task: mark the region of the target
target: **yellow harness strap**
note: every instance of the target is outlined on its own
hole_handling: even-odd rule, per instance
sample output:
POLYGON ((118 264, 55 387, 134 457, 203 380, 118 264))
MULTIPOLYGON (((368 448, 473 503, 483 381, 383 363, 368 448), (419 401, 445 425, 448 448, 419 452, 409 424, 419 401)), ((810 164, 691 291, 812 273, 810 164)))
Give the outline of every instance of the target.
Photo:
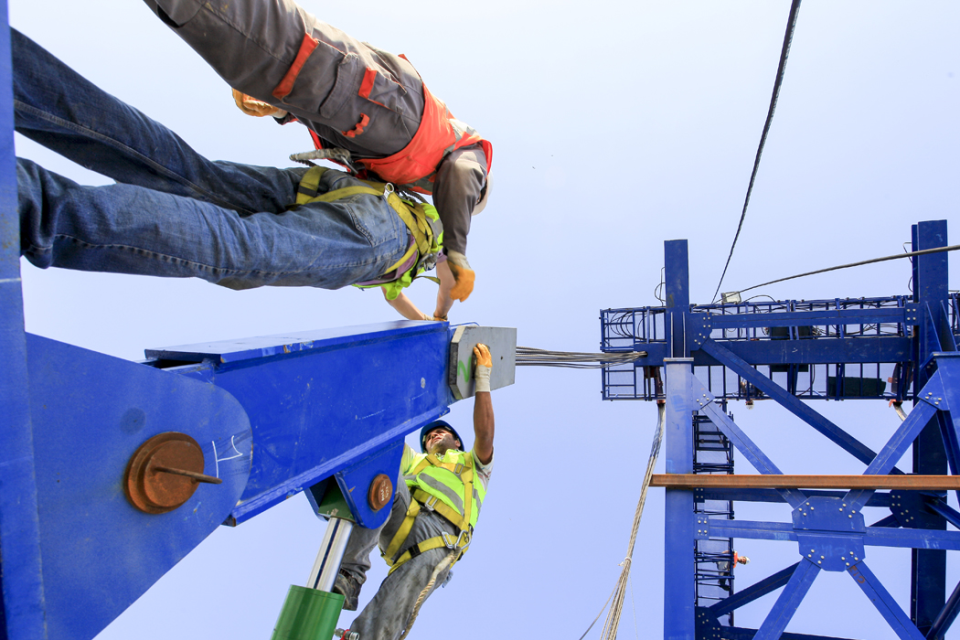
POLYGON ((321 195, 317 190, 321 178, 327 167, 312 167, 304 176, 299 183, 296 204, 305 204, 312 202, 333 202, 340 199, 360 194, 381 197, 386 196, 386 200, 398 215, 414 238, 414 245, 402 256, 400 260, 385 271, 386 274, 396 269, 410 258, 416 249, 424 256, 430 253, 432 237, 432 229, 425 215, 417 215, 416 209, 406 205, 400 197, 385 183, 363 181, 366 186, 352 186, 327 192, 321 195))
POLYGON ((456 474, 464 485, 464 515, 460 514, 454 509, 434 496, 419 488, 414 489, 411 495, 412 499, 404 520, 382 556, 390 567, 388 575, 394 571, 407 561, 426 551, 442 547, 461 550, 451 567, 461 558, 469 546, 472 535, 470 524, 473 498, 473 486, 474 472, 473 455, 469 454, 467 464, 441 462, 430 454, 414 467, 408 475, 416 476, 430 465, 446 469, 456 474), (438 513, 456 526, 461 532, 455 540, 446 534, 425 540, 407 550, 398 559, 394 557, 408 537, 417 516, 421 510, 421 503, 438 513))

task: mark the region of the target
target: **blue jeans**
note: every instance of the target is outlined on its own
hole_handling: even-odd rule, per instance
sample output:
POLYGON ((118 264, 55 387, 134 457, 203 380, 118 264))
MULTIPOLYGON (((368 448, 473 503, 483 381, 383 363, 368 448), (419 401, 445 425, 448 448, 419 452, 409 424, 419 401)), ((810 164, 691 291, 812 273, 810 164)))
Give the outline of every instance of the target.
MULTIPOLYGON (((332 202, 294 206, 297 186, 306 168, 281 169, 206 160, 169 129, 93 85, 22 34, 11 28, 16 131, 87 168, 114 179, 119 184, 97 187, 83 186, 24 159, 17 159, 21 252, 35 266, 173 277, 196 277, 237 290, 262 286, 309 286, 333 289, 378 278, 407 250, 407 230, 395 212, 380 196, 359 195, 332 202)), ((325 173, 318 189, 321 193, 361 183, 345 173, 331 170, 325 173)))

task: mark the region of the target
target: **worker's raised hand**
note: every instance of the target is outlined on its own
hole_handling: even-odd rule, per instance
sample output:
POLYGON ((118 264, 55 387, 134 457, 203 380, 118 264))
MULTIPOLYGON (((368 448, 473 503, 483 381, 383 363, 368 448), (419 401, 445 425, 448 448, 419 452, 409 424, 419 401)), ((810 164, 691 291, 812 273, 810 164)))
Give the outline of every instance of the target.
POLYGON ((247 115, 258 117, 270 116, 280 118, 284 117, 287 112, 272 105, 255 99, 233 88, 232 94, 238 108, 247 115))
POLYGON ((456 281, 456 285, 450 290, 450 297, 454 300, 465 301, 473 291, 475 278, 475 272, 471 269, 469 264, 465 255, 457 251, 447 250, 447 263, 456 281))
POLYGON ((473 352, 475 359, 475 372, 474 376, 476 384, 476 392, 490 392, 490 375, 492 371, 492 357, 487 346, 479 342, 474 348, 473 352))

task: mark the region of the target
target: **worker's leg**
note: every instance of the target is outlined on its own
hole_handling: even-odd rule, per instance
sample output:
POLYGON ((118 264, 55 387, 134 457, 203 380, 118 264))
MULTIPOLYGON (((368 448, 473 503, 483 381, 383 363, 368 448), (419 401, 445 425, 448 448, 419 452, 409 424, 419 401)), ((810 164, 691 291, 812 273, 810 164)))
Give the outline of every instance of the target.
MULTIPOLYGON (((437 567, 449 553, 448 549, 440 548, 427 551, 406 562, 384 580, 374 598, 350 625, 350 630, 359 633, 362 640, 397 640, 411 618, 416 602, 437 567)), ((423 511, 417 518, 408 540, 409 546, 424 540, 438 536, 445 532, 457 539, 454 526, 435 513, 423 511)), ((431 593, 443 583, 447 574, 446 570, 439 573, 431 593)))
POLYGON ((283 211, 294 201, 299 175, 286 170, 209 161, 196 152, 172 131, 98 88, 27 37, 11 28, 16 131, 88 168, 120 182, 203 200, 244 213, 283 211))
POLYGON ((200 0, 145 0, 146 4, 191 47, 232 87, 255 98, 285 109, 305 123, 309 123, 326 139, 346 148, 383 156, 398 152, 406 146, 418 129, 423 109, 423 90, 419 75, 409 62, 391 54, 377 50, 314 17, 291 0, 235 0, 223 3, 200 0))
POLYGON ((341 571, 348 573, 360 586, 366 581, 366 572, 371 568, 370 555, 378 545, 385 549, 403 522, 410 503, 411 497, 408 488, 401 478, 398 482, 389 518, 380 527, 372 529, 358 526, 353 528, 341 565, 341 571))
POLYGON ((259 213, 248 216, 206 202, 123 184, 94 187, 82 186, 26 160, 18 159, 18 204, 21 228, 21 253, 36 266, 172 277, 196 277, 237 290, 261 286, 309 286, 334 289, 378 277, 402 256, 407 247, 407 230, 394 211, 377 196, 359 196, 334 203, 312 203, 281 214, 259 213))

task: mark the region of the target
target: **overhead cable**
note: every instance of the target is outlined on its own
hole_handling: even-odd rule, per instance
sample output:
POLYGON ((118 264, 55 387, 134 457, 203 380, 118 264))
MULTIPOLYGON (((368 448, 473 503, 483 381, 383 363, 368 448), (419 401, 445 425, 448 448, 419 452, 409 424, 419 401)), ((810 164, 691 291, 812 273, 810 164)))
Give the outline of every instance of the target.
POLYGON ((647 356, 648 352, 604 353, 586 353, 554 351, 518 346, 516 350, 516 366, 540 366, 585 369, 594 369, 617 365, 628 364, 647 356))
POLYGON ((780 57, 779 65, 768 111, 754 163, 741 215, 735 236, 729 252, 727 260, 713 298, 715 302, 732 257, 738 239, 743 225, 766 139, 770 128, 776 107, 794 31, 800 6, 802 0, 793 0, 790 10, 780 57))
POLYGON ((953 245, 944 247, 934 248, 882 257, 818 270, 795 275, 760 284, 749 287, 738 292, 741 293, 773 284, 808 276, 859 266, 904 258, 931 254, 945 252, 954 251, 960 249, 960 245, 953 245))

